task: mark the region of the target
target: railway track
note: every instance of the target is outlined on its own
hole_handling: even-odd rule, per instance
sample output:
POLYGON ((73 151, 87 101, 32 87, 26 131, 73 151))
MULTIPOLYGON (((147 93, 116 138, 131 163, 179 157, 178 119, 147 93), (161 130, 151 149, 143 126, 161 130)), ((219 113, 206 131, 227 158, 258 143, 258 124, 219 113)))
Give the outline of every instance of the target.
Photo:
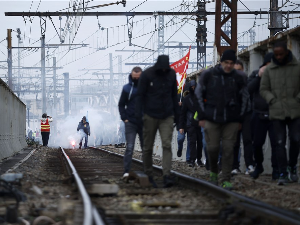
MULTIPOLYGON (((82 197, 87 199, 85 205, 87 207, 84 211, 90 215, 83 214, 86 222, 86 217, 90 218, 89 221, 96 220, 92 218, 98 218, 98 224, 199 224, 300 224, 300 216, 287 210, 281 209, 227 190, 211 184, 209 182, 172 171, 172 176, 178 185, 167 189, 162 189, 162 168, 154 165, 155 179, 159 187, 158 189, 143 187, 143 173, 137 172, 134 175, 140 175, 140 184, 136 183, 138 179, 127 182, 121 179, 123 171, 123 155, 118 154, 104 149, 93 148, 81 150, 77 149, 61 149, 61 155, 68 172, 74 176, 82 197), (119 189, 118 194, 100 195, 92 195, 88 196, 88 191, 99 184, 110 185, 119 189)), ((142 161, 133 158, 132 171, 137 171, 142 171, 142 161)))

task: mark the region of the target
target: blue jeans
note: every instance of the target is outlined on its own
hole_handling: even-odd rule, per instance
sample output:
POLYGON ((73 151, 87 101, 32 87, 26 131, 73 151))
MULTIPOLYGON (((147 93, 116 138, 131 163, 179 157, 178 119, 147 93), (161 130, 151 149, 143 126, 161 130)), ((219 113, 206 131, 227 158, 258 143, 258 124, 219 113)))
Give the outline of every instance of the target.
MULTIPOLYGON (((183 145, 185 138, 186 132, 183 134, 182 134, 178 131, 177 141, 178 145, 178 150, 181 151, 183 150, 183 145)), ((186 155, 186 161, 189 161, 190 159, 190 149, 189 144, 190 146, 189 138, 186 139, 188 139, 186 155)))
POLYGON ((86 148, 87 147, 88 139, 88 135, 83 132, 81 132, 85 135, 81 135, 79 146, 80 146, 81 148, 83 139, 85 139, 84 147, 86 148))
POLYGON ((209 159, 208 157, 206 144, 205 135, 204 129, 205 128, 201 127, 202 137, 202 144, 206 159, 206 163, 205 166, 208 171, 209 169, 209 159))
POLYGON ((143 148, 143 141, 142 128, 133 123, 129 122, 126 122, 125 125, 125 132, 126 144, 126 148, 124 156, 124 173, 128 173, 130 171, 132 159, 133 152, 135 144, 136 135, 138 134, 140 139, 141 148, 143 148))

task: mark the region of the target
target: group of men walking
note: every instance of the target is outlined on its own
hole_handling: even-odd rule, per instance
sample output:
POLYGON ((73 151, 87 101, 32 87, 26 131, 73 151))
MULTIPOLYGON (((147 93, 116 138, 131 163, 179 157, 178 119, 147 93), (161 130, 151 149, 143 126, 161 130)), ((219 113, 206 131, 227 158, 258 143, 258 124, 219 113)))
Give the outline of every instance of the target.
POLYGON ((270 137, 272 149, 272 156, 273 178, 278 180, 278 185, 298 180, 296 168, 300 145, 300 64, 283 42, 274 45, 273 52, 266 55, 262 66, 252 73, 249 78, 243 71, 243 65, 237 58, 234 50, 225 50, 219 64, 212 68, 203 71, 197 81, 191 80, 189 84, 189 94, 178 103, 176 76, 175 71, 169 67, 169 57, 165 55, 159 56, 155 65, 143 71, 140 67, 134 67, 129 77, 129 83, 123 87, 119 105, 120 117, 125 123, 126 142, 127 142, 124 161, 124 178, 128 177, 134 148, 136 133, 140 138, 144 167, 144 171, 149 177, 150 182, 154 187, 158 187, 153 178, 152 159, 153 147, 157 129, 161 137, 163 151, 162 160, 164 187, 169 187, 174 185, 170 175, 172 156, 171 144, 173 131, 175 122, 178 129, 178 147, 177 156, 182 157, 182 143, 187 132, 188 150, 187 159, 189 166, 194 167, 196 161, 199 166, 203 166, 201 159, 204 148, 207 160, 206 168, 210 170, 210 181, 228 189, 232 189, 231 175, 239 170, 239 152, 241 135, 243 139, 245 161, 248 173, 255 179, 264 171, 263 164, 263 146, 268 132, 270 137), (290 141, 289 156, 289 162, 287 158, 286 149, 286 128, 287 126, 290 141), (220 169, 217 165, 221 165, 221 174, 220 169))

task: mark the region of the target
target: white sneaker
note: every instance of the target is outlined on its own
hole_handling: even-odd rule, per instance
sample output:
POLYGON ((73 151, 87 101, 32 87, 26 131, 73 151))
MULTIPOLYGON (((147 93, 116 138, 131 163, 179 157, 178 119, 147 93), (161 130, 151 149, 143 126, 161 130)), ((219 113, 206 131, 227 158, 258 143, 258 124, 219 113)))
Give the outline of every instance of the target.
POLYGON ((129 177, 129 173, 124 173, 123 177, 121 178, 123 179, 127 179, 129 177))
POLYGON ((251 165, 249 165, 245 172, 245 175, 249 175, 254 172, 254 167, 251 165))
POLYGON ((236 169, 235 169, 231 171, 232 176, 233 175, 237 175, 238 174, 238 170, 236 169))
POLYGON ((250 174, 254 172, 254 167, 251 165, 248 166, 249 172, 250 174))

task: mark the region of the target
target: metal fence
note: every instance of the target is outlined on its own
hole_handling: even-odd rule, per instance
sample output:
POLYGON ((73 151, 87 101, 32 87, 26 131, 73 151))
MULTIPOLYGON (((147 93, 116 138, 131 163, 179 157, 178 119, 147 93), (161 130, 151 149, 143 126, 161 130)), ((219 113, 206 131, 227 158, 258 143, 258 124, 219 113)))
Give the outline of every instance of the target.
POLYGON ((27 146, 25 137, 26 133, 26 106, 13 92, 4 81, 0 79, 0 160, 11 156, 18 152, 23 148, 27 146))

